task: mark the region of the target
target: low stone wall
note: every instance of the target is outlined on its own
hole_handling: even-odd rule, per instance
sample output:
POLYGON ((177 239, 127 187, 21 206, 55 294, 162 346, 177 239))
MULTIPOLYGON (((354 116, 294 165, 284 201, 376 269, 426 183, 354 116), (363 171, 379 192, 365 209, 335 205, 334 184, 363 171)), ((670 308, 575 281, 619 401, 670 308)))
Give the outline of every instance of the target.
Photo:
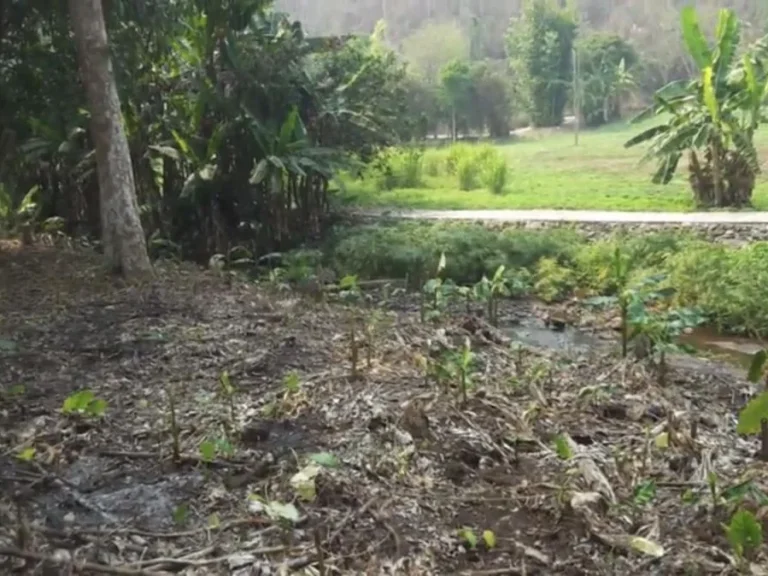
POLYGON ((386 216, 355 215, 352 221, 379 222, 408 221, 431 225, 441 222, 446 223, 468 223, 482 225, 495 230, 518 228, 531 230, 562 229, 577 230, 590 239, 604 238, 615 233, 642 234, 664 231, 675 231, 691 233, 706 240, 737 245, 761 241, 768 241, 768 224, 757 223, 631 223, 544 221, 461 220, 414 219, 402 220, 386 216))
POLYGON ((483 221, 478 223, 494 229, 519 228, 530 229, 556 229, 560 228, 577 230, 589 238, 597 239, 606 237, 615 233, 644 234, 663 231, 675 231, 691 233, 709 241, 720 242, 737 245, 760 241, 768 241, 768 224, 683 223, 599 223, 593 222, 585 223, 536 221, 528 222, 493 222, 483 221))

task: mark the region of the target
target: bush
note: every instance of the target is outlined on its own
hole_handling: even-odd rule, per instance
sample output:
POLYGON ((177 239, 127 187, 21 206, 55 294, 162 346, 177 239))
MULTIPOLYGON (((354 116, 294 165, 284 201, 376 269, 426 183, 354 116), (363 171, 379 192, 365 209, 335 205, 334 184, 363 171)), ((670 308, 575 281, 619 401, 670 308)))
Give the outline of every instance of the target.
POLYGON ((690 235, 677 232, 656 232, 645 235, 614 234, 610 238, 581 246, 574 256, 579 285, 598 294, 607 295, 613 294, 616 288, 609 273, 616 248, 619 248, 624 255, 628 256, 633 265, 634 273, 638 278, 656 272, 662 271, 666 258, 680 250, 693 239, 690 235))
POLYGON ((762 337, 768 334, 768 243, 762 242, 739 248, 732 248, 699 241, 669 258, 667 266, 670 275, 669 283, 677 289, 677 300, 682 305, 699 306, 709 314, 711 320, 719 329, 730 332, 741 333, 762 337))
POLYGON ((544 257, 538 263, 536 269, 534 292, 537 296, 546 302, 552 302, 560 300, 573 291, 577 287, 576 276, 573 270, 563 265, 556 258, 548 257, 544 257))
POLYGON ((422 149, 414 147, 402 149, 389 149, 379 154, 376 160, 372 165, 370 169, 378 187, 384 190, 391 190, 397 188, 416 188, 422 185, 423 153, 422 149))
POLYGON ((483 182, 487 189, 495 194, 503 194, 507 182, 508 168, 506 161, 502 156, 488 161, 483 171, 483 182))
POLYGON ((539 260, 547 256, 563 263, 571 262, 574 249, 582 240, 578 234, 570 230, 536 231, 510 229, 499 232, 491 230, 481 225, 446 223, 434 224, 401 223, 393 225, 375 225, 343 230, 332 240, 328 252, 329 264, 339 275, 356 274, 361 278, 419 278, 423 281, 435 274, 441 253, 445 252, 447 261, 446 276, 461 284, 473 284, 486 275, 490 277, 502 263, 509 269, 534 268, 539 260))

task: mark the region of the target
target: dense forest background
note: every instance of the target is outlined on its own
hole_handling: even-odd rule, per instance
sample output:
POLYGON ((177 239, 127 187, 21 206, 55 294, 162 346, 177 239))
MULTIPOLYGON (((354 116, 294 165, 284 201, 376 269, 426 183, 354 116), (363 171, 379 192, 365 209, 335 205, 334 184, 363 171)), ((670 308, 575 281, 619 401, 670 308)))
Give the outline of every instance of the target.
MULTIPOLYGON (((379 19, 387 22, 387 39, 393 47, 408 55, 409 40, 438 23, 456 22, 472 43, 476 58, 503 59, 506 53, 505 39, 511 20, 521 14, 525 0, 329 0, 322 2, 315 0, 277 0, 276 6, 301 20, 309 33, 326 35, 371 33, 379 19)), ((683 6, 694 4, 705 29, 714 30, 720 8, 732 8, 744 25, 743 33, 747 41, 762 36, 768 28, 768 2, 751 0, 562 0, 561 5, 575 10, 581 32, 598 31, 616 34, 629 42, 638 53, 643 64, 644 76, 650 90, 673 79, 689 76, 693 69, 681 38, 678 14, 683 6)), ((436 34, 430 38, 436 47, 446 49, 446 38, 436 34)))

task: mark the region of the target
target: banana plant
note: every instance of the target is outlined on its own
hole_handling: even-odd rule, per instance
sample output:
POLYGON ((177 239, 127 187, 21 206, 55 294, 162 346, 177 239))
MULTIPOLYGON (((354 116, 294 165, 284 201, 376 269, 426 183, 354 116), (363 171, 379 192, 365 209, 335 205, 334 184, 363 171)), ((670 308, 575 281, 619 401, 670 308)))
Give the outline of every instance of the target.
POLYGON ((753 356, 748 373, 748 379, 754 383, 763 383, 764 389, 753 398, 742 410, 739 415, 737 429, 738 434, 752 435, 759 434, 761 440, 760 457, 761 461, 768 461, 768 375, 766 371, 768 364, 768 349, 762 349, 753 356))
POLYGON ((645 130, 625 143, 626 147, 650 143, 644 160, 657 159, 658 167, 653 177, 654 183, 668 184, 675 175, 680 160, 687 151, 689 157, 690 182, 699 204, 719 206, 743 205, 749 202, 759 168, 757 153, 753 141, 754 133, 764 118, 762 110, 767 95, 768 80, 763 52, 758 45, 748 48, 740 59, 740 23, 732 10, 720 10, 714 46, 710 46, 700 27, 695 9, 690 6, 682 9, 681 26, 686 47, 698 70, 698 76, 691 81, 674 81, 656 92, 652 106, 635 118, 633 122, 645 120, 655 115, 666 114, 669 119, 664 123, 645 130))

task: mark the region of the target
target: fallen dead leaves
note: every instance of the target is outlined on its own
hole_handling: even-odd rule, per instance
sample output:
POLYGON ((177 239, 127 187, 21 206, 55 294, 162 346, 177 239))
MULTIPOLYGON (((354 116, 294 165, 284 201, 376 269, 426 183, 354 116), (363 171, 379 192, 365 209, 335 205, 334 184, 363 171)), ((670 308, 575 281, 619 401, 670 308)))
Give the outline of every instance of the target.
POLYGON ((35 248, 0 251, 3 288, 1 338, 15 343, 0 352, 2 390, 23 384, 25 394, 4 397, 0 413, 0 560, 8 570, 43 564, 108 574, 380 574, 636 574, 735 573, 736 565, 720 526, 727 500, 712 502, 708 482, 715 473, 721 495, 737 489, 750 469, 749 486, 760 495, 766 486, 766 471, 751 461, 755 445, 734 435, 734 383, 715 379, 704 370, 677 370, 661 389, 643 367, 596 351, 570 356, 514 347, 508 336, 471 315, 444 321, 439 328, 418 324, 418 310, 395 306, 372 338, 361 339, 357 378, 351 377, 350 308, 304 299, 237 282, 227 283, 190 267, 161 266, 155 286, 121 287, 99 278, 97 261, 87 252, 35 248), (463 405, 454 382, 437 383, 425 373, 431 352, 461 348, 468 338, 477 361, 468 401, 463 405), (86 388, 107 402, 106 416, 83 426, 59 410, 69 393, 86 388), (176 391, 181 459, 172 459, 166 392, 170 382, 176 391), (200 455, 200 444, 218 442, 230 434, 233 454, 200 455), (236 391, 231 409, 216 393, 225 370, 236 391), (15 455, 31 445, 40 457, 25 463, 15 455), (567 443, 569 458, 559 457, 553 445, 558 436, 567 443), (459 536, 464 528, 476 534, 474 548, 459 536), (635 495, 640 485, 654 487, 642 501, 635 495), (291 520, 273 512, 291 504, 291 520))

